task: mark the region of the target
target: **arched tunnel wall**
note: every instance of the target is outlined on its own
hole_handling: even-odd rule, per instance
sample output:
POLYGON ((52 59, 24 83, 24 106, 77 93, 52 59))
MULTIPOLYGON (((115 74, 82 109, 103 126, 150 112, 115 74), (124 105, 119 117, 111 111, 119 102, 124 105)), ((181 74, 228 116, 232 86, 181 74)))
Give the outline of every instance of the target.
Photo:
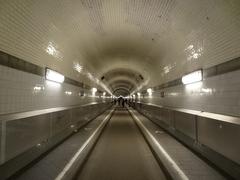
POLYGON ((153 93, 149 96, 146 91, 142 92, 140 98, 138 98, 139 101, 147 103, 151 103, 167 107, 178 108, 182 108, 201 111, 233 116, 240 116, 239 92, 240 62, 239 58, 237 58, 232 60, 225 63, 219 64, 203 70, 203 74, 204 78, 202 82, 186 85, 182 84, 181 77, 172 81, 153 88, 153 93))
POLYGON ((107 95, 103 98, 103 91, 98 91, 94 96, 92 93, 92 87, 90 87, 66 77, 65 82, 61 84, 46 80, 45 75, 45 69, 39 66, 29 63, 25 61, 12 56, 3 52, 0 52, 0 75, 1 83, 0 81, 1 89, 0 114, 5 114, 21 112, 36 110, 59 107, 78 105, 96 102, 104 102, 108 101, 112 98, 107 95))
POLYGON ((190 147, 231 173, 240 174, 240 161, 239 157, 240 145, 238 140, 240 129, 240 26, 240 0, 148 0, 83 0, 75 1, 53 0, 49 1, 29 0, 2 0, 0 4, 0 171, 4 164, 14 166, 15 162, 23 157, 27 157, 23 164, 34 159, 31 155, 32 151, 36 152, 42 143, 45 148, 41 153, 60 141, 87 122, 111 106, 114 95, 119 96, 126 96, 135 102, 135 108, 150 119, 190 147), (203 80, 195 84, 184 85, 181 80, 182 76, 199 69, 203 70, 203 80), (45 77, 46 67, 58 72, 65 76, 65 81, 60 84, 48 81, 45 77), (21 143, 15 142, 18 135, 26 138, 21 143), (152 91, 151 96, 147 91, 150 87, 152 91), (97 92, 93 94, 93 88, 97 88, 97 92))
POLYGON ((134 95, 133 100, 135 108, 144 115, 163 128, 178 139, 190 147, 209 159, 223 169, 238 178, 239 169, 237 171, 240 160, 238 154, 240 147, 237 141, 234 140, 236 136, 239 136, 240 129, 239 124, 239 119, 240 111, 239 104, 240 62, 239 58, 237 58, 232 60, 203 70, 203 81, 196 83, 185 85, 182 83, 181 78, 176 79, 170 82, 152 88, 152 92, 149 94, 146 90, 134 95))

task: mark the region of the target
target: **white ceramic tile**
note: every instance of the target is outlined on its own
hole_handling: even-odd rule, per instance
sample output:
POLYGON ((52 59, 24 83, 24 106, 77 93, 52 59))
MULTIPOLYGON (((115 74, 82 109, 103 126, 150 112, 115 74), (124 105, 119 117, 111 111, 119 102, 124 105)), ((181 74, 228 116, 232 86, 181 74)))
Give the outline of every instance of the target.
MULTIPOLYGON (((25 111, 55 107, 76 105, 96 101, 102 101, 102 99, 90 98, 84 98, 79 96, 78 93, 80 92, 81 88, 68 84, 62 83, 64 84, 57 84, 45 82, 43 78, 39 76, 10 68, 0 65, 0 114, 4 114, 25 111), (37 86, 40 87, 44 87, 44 90, 38 91, 33 88, 37 86), (65 91, 70 91, 73 93, 70 95, 66 95, 65 91)), ((90 95, 90 92, 86 92, 87 95, 90 95)))
POLYGON ((0 50, 23 59, 42 66, 43 67, 48 66, 61 72, 76 80, 90 81, 84 75, 75 71, 73 67, 74 61, 79 61, 90 73, 94 74, 99 78, 102 74, 115 68, 129 68, 143 74, 145 79, 149 79, 150 86, 154 86, 181 76, 183 74, 196 69, 208 67, 227 61, 240 56, 240 21, 239 0, 223 1, 225 0, 207 0, 203 1, 199 0, 149 0, 146 4, 146 0, 123 0, 119 1, 115 0, 87 1, 75 1, 53 0, 49 1, 45 0, 38 1, 2 0, 0 4, 1 9, 0 14, 0 50), (59 56, 47 54, 46 48, 51 44, 59 54, 59 56), (119 54, 126 56, 123 60, 119 60, 119 54), (120 52, 107 54, 120 48, 120 52), (194 52, 199 54, 194 58, 192 57, 194 52), (145 60, 150 58, 150 62, 145 60))
POLYGON ((236 116, 240 116, 240 77, 240 70, 236 71, 209 78, 203 81, 202 85, 196 89, 191 90, 187 90, 183 85, 171 87, 154 92, 152 98, 146 98, 141 101, 156 103, 165 106, 185 108, 190 109, 211 112, 236 116), (165 97, 163 98, 160 97, 160 92, 165 91, 165 97))

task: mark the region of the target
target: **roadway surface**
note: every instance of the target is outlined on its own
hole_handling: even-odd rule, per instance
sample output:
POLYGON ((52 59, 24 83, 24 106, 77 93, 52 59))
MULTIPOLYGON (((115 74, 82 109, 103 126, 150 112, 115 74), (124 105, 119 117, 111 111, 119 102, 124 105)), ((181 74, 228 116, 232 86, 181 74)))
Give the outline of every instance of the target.
POLYGON ((134 180, 162 180, 166 179, 166 178, 158 163, 154 157, 149 147, 132 118, 126 109, 117 108, 114 114, 107 125, 83 167, 76 176, 76 180, 134 180))

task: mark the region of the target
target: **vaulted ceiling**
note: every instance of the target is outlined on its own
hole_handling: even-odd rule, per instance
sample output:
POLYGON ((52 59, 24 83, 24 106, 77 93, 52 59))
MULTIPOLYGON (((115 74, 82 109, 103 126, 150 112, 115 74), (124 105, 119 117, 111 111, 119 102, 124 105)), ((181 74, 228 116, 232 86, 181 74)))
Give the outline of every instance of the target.
POLYGON ((50 0, 0 0, 0 50, 28 61, 44 67, 50 67, 72 78, 103 90, 107 89, 118 94, 126 95, 134 91, 138 91, 144 88, 155 86, 179 77, 184 74, 199 68, 203 68, 227 61, 240 55, 240 0, 234 0, 50 0))

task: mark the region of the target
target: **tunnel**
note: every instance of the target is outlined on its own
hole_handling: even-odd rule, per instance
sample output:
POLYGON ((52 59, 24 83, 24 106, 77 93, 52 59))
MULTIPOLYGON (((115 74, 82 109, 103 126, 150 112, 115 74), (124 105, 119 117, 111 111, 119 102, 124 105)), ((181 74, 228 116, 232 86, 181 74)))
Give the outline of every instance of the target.
POLYGON ((204 179, 209 180, 240 179, 240 0, 0 0, 0 180, 8 180, 129 180, 195 180, 204 179))

